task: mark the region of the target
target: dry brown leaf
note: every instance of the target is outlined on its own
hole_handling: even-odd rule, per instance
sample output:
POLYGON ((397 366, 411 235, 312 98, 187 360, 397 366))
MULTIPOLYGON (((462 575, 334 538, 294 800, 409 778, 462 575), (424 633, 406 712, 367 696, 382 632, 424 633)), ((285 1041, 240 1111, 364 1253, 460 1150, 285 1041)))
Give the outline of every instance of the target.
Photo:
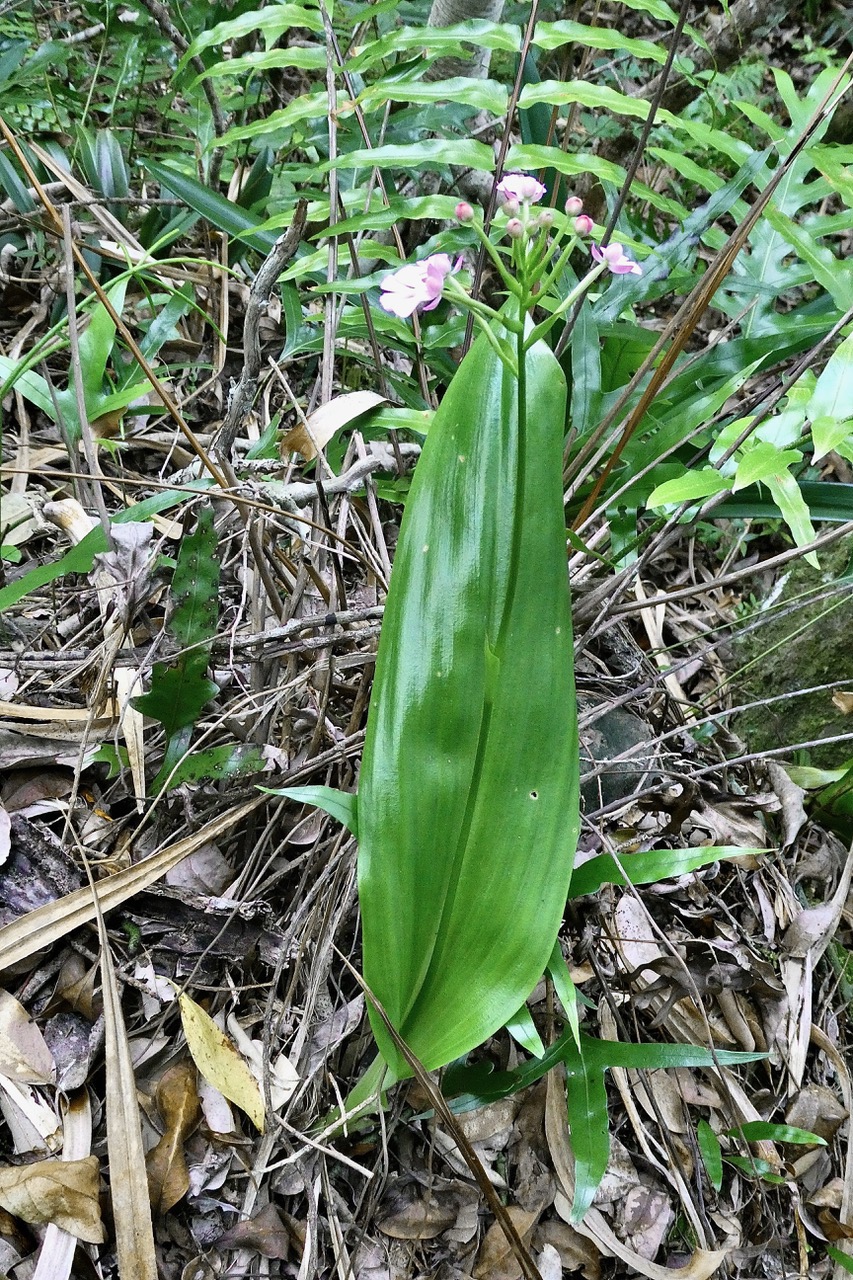
POLYGON ((820 1136, 828 1142, 832 1141, 843 1120, 847 1118, 847 1110, 832 1090, 826 1086, 816 1083, 811 1083, 800 1090, 790 1105, 785 1116, 785 1124, 820 1136))
POLYGON ((99 1205, 99 1162, 94 1155, 76 1161, 46 1160, 30 1165, 0 1168, 0 1205, 13 1215, 30 1224, 54 1224, 78 1238, 90 1243, 102 1243, 104 1238, 99 1205))
POLYGON ((853 714, 853 692, 837 691, 832 694, 832 701, 836 708, 844 715, 853 714))
POLYGON ((655 1258, 675 1217, 669 1198, 658 1188, 642 1185, 631 1188, 619 1207, 620 1235, 637 1254, 647 1260, 655 1258))
MULTIPOLYGON (((475 1280, 519 1280, 522 1275, 521 1266, 508 1240, 504 1229, 500 1223, 495 1222, 489 1228, 484 1238, 473 1273, 475 1280)), ((540 1212, 530 1213, 517 1206, 508 1206, 506 1211, 522 1241, 526 1243, 529 1236, 540 1216, 540 1212)))
POLYGON ((580 1272, 585 1280, 601 1280, 600 1254, 592 1241, 575 1230, 568 1224, 556 1218, 550 1218, 540 1224, 533 1236, 533 1248, 541 1248, 548 1243, 558 1252, 564 1272, 580 1272))
POLYGON ((381 1216, 377 1220, 377 1227, 385 1235, 397 1240, 423 1240, 434 1239, 456 1223, 458 1211, 458 1201, 454 1190, 434 1186, 431 1191, 427 1191, 413 1182, 399 1182, 392 1185, 383 1198, 381 1216))
POLYGON ((287 1259, 290 1248, 290 1233, 277 1208, 273 1204, 269 1204, 251 1218, 239 1222, 215 1242, 218 1250, 234 1249, 245 1249, 253 1251, 271 1259, 287 1259))
POLYGON ((165 1123, 165 1130, 158 1144, 147 1154, 146 1161, 150 1201, 155 1212, 166 1213, 185 1195, 189 1187, 189 1177, 184 1152, 184 1142, 196 1125, 200 1116, 200 1105, 196 1083, 196 1070, 190 1062, 184 1060, 169 1067, 157 1084, 155 1101, 165 1123))
POLYGON ((10 993, 0 989, 0 1074, 21 1083, 46 1084, 54 1079, 53 1058, 40 1030, 30 1017, 26 1010, 10 993))
MULTIPOLYGON (((84 1159, 90 1155, 92 1124, 92 1119, 88 1093, 84 1088, 70 1098, 63 1110, 63 1145, 61 1158, 63 1162, 72 1162, 84 1159)), ((70 1276, 77 1245, 76 1238, 55 1223, 49 1223, 45 1232, 32 1280, 66 1280, 70 1276)))
POLYGON ((385 398, 372 391, 357 391, 343 394, 334 398, 311 413, 306 420, 287 433, 282 440, 283 450, 300 453, 306 460, 312 460, 334 436, 336 432, 376 406, 388 402, 385 398))

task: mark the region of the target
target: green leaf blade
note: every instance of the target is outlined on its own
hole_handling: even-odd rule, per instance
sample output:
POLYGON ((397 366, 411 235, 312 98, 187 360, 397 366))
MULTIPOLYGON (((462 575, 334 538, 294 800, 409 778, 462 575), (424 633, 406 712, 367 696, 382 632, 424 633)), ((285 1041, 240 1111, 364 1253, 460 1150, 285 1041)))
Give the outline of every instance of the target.
MULTIPOLYGON (((547 347, 535 347, 529 357, 530 438, 522 487, 516 487, 518 415, 515 383, 482 338, 459 369, 431 427, 407 505, 386 610, 359 789, 359 883, 363 918, 365 978, 410 1049, 431 1069, 463 1055, 513 1017, 548 963, 564 906, 577 832, 577 752, 570 617, 560 479, 565 386, 559 367, 547 347), (513 597, 507 579, 512 530, 518 523, 518 577, 513 597), (538 519, 513 521, 519 503, 538 519)), ((408 1074, 375 1015, 372 1023, 383 1054, 399 1074, 408 1074)))

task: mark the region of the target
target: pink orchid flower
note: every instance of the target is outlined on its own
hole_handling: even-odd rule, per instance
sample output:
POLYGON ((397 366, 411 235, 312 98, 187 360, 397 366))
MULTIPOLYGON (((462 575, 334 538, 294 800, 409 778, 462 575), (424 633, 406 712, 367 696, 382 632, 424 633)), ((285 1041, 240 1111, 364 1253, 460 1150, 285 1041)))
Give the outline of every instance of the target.
POLYGON ((605 263, 613 274, 619 275, 628 274, 642 275, 642 267, 626 255, 623 246, 616 244, 609 244, 603 250, 597 245, 591 246, 591 253, 594 260, 599 263, 605 263))
POLYGON ((453 265, 449 254, 434 254, 419 262, 406 265, 382 280, 380 302, 384 310, 401 318, 408 318, 419 308, 425 311, 433 310, 440 301, 446 277, 450 274, 458 272, 462 263, 461 255, 453 265))
POLYGON ((546 194, 546 188, 534 178, 528 175, 517 173, 508 175, 498 184, 497 192, 502 203, 509 201, 515 201, 519 203, 536 203, 546 194))

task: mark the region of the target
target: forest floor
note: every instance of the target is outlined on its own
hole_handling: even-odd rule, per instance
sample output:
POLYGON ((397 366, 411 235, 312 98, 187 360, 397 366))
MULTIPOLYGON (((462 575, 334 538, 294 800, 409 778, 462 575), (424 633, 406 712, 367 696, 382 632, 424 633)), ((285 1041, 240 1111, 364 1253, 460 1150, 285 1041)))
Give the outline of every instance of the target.
MULTIPOLYGON (((753 753, 738 736, 738 642, 787 610, 796 628, 799 605, 760 608, 797 557, 782 534, 719 521, 691 528, 612 599, 597 562, 572 552, 585 799, 578 868, 598 856, 735 847, 743 852, 641 887, 609 884, 570 900, 560 942, 581 1001, 581 1030, 605 1042, 686 1045, 757 1055, 739 1066, 624 1067, 604 1072, 611 1147, 607 1173, 583 1222, 571 1220, 574 1173, 561 1068, 522 1091, 455 1116, 505 1212, 496 1216, 458 1142, 418 1083, 398 1084, 380 1110, 341 1130, 332 1117, 375 1056, 360 985, 355 839, 330 815, 262 790, 310 784, 355 791, 385 594, 401 515, 393 490, 418 459, 415 436, 397 457, 390 443, 350 428, 333 477, 318 485, 297 441, 264 453, 306 370, 286 368, 239 426, 222 486, 196 468, 196 452, 153 395, 128 426, 106 410, 92 458, 68 449, 57 415, 12 392, 3 400, 3 529, 15 529, 0 595, 0 1101, 0 1275, 29 1276, 39 1249, 56 1259, 36 1280, 116 1275, 115 1205, 131 1223, 150 1197, 159 1276, 198 1280, 249 1275, 364 1280, 516 1280, 524 1266, 506 1238, 508 1217, 541 1277, 770 1280, 834 1275, 827 1248, 853 1238, 853 1093, 847 1009, 853 994, 851 863, 844 829, 810 808, 792 749, 753 753), (168 696, 203 678, 208 691, 190 724, 177 723, 168 696), (159 664, 175 673, 156 707, 131 708, 159 664), (166 788, 165 726, 193 747, 166 788), (61 1150, 68 1175, 52 1164, 48 1187, 21 1175, 61 1150), (136 1091, 142 1122, 142 1152, 123 1113, 136 1091)), ((219 332, 191 311, 159 358, 185 362, 169 393, 202 450, 212 450, 253 338, 274 364, 287 330, 274 305, 257 321, 248 282, 214 272, 194 283, 220 317, 219 332), (205 360, 215 373, 199 381, 192 362, 205 360)), ((73 262, 66 243, 0 279, 0 348, 13 360, 47 332, 73 262)), ((830 718, 853 710, 846 655, 831 655, 819 696, 830 718)), ((514 1069, 530 1055, 503 1031, 474 1057, 497 1072, 514 1069)), ((544 979, 528 1004, 544 1044, 554 1039, 560 997, 544 979)), ((805 602, 842 596, 850 586, 817 575, 805 602)), ((66 356, 48 352, 38 369, 55 386, 66 356)), ((123 314, 142 316, 147 298, 130 288, 123 314)), ((78 185, 71 194, 91 220, 98 202, 78 185)), ((820 525, 826 549, 849 531, 820 525)), ((825 479, 850 480, 837 456, 825 479)))

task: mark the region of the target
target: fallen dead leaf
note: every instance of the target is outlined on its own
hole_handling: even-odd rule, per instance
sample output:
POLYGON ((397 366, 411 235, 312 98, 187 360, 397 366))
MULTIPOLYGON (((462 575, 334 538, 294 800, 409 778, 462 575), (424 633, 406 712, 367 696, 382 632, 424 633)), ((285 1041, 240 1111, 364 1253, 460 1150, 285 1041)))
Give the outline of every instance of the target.
POLYGON ((94 1155, 76 1161, 46 1160, 30 1165, 0 1168, 0 1205, 13 1215, 30 1224, 55 1224, 76 1237, 89 1243, 102 1243, 104 1239, 99 1203, 99 1162, 94 1155))
POLYGON ((836 708, 844 715, 853 714, 853 692, 837 691, 832 694, 832 701, 836 708))
POLYGON ((240 1054, 232 1041, 197 1003, 183 993, 178 995, 183 1027, 190 1053, 201 1075, 227 1098, 247 1114, 259 1131, 263 1132, 265 1120, 264 1104, 258 1084, 245 1060, 240 1054))
POLYGON ((533 1236, 533 1244, 535 1248, 542 1248, 546 1243, 555 1248, 560 1258, 563 1269, 567 1272, 580 1272, 585 1280, 601 1280, 601 1255, 592 1240, 582 1235, 567 1223, 555 1218, 550 1218, 540 1224, 533 1236))
POLYGON ((164 1214, 182 1199, 189 1188, 189 1178, 184 1151, 184 1141, 198 1122, 201 1110, 196 1085, 196 1070, 190 1062, 184 1060, 169 1067, 157 1084, 155 1100, 166 1126, 159 1142, 147 1155, 146 1162, 150 1200, 154 1211, 164 1214))
POLYGON ((305 421, 287 433, 282 440, 282 449, 300 453, 307 461, 316 458, 318 450, 322 450, 338 431, 376 406, 388 402, 385 398, 372 391, 358 391, 339 395, 321 406, 308 416, 305 421))
POLYGON ((458 1212, 458 1202, 455 1192, 451 1189, 434 1186, 431 1191, 427 1191, 414 1182, 401 1182, 393 1183, 384 1196, 382 1211, 375 1224, 383 1234, 397 1240, 425 1240, 434 1239, 456 1223, 458 1212))
MULTIPOLYGON (((0 928, 0 969, 9 968, 63 937, 74 929, 90 922, 97 913, 90 888, 86 887, 41 906, 0 928)), ((266 800, 263 795, 241 804, 208 823, 193 834, 144 859, 128 869, 109 876, 98 883, 98 897, 103 912, 111 909, 156 881, 169 869, 202 845, 231 828, 266 800)))
POLYGON ((215 1247, 219 1250, 234 1249, 248 1249, 270 1259, 287 1259, 290 1249, 290 1233, 277 1208, 273 1204, 269 1204, 251 1218, 239 1222, 216 1241, 215 1247))
POLYGON ((9 993, 0 988, 0 1074, 20 1083, 45 1084, 53 1080, 54 1076, 53 1058, 41 1032, 22 1005, 9 993))
MULTIPOLYGON (((475 1280, 518 1280, 522 1275, 520 1263, 512 1250, 503 1227, 496 1221, 489 1228, 484 1238, 473 1273, 475 1280)), ((528 1212, 517 1206, 508 1206, 506 1211, 522 1241, 526 1243, 541 1214, 528 1212)))

